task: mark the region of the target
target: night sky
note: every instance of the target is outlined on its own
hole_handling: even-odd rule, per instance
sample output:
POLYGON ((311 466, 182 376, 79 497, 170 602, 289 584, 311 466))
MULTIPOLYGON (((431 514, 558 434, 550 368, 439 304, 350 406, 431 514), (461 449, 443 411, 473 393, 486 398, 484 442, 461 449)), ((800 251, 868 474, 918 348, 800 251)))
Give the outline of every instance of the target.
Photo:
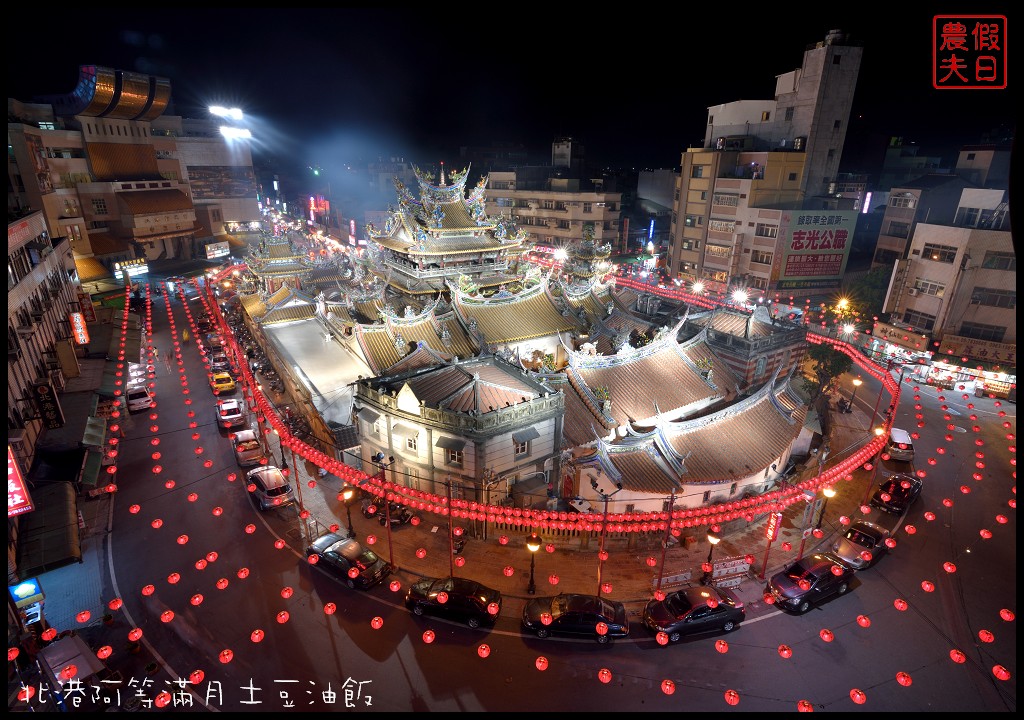
MULTIPOLYGON (((752 12, 686 8, 664 16, 622 17, 623 10, 571 10, 511 5, 454 13, 402 9, 198 10, 190 8, 107 10, 61 9, 43 33, 20 27, 7 35, 8 96, 23 99, 72 91, 81 64, 95 64, 165 76, 172 82, 175 113, 202 117, 209 104, 237 105, 247 112, 257 138, 256 157, 294 168, 354 163, 395 155, 424 166, 442 160, 457 166, 459 147, 503 142, 522 145, 541 162, 550 160, 550 142, 565 134, 584 142, 589 161, 608 166, 651 168, 677 167, 685 147, 702 143, 708 106, 741 99, 771 99, 776 76, 800 66, 804 46, 823 40, 831 28, 842 28, 866 46, 842 165, 845 170, 870 170, 890 135, 938 149, 979 142, 984 132, 1013 123, 1009 91, 956 91, 931 89, 931 10, 891 9, 877 18, 855 3, 843 8, 799 4, 752 12)), ((985 13, 1006 13, 999 3, 984 8, 985 13)))

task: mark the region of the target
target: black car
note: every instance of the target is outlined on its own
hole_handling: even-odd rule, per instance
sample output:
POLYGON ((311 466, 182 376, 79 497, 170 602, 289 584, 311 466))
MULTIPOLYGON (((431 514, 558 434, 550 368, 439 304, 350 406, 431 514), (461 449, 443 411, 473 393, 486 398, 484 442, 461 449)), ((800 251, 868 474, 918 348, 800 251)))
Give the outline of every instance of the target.
POLYGON ((336 533, 331 532, 318 537, 307 549, 307 557, 314 555, 318 556, 317 566, 323 568, 335 576, 351 588, 367 589, 383 581, 391 572, 391 567, 371 550, 364 548, 355 540, 336 533), (353 578, 349 573, 352 568, 357 568, 358 574, 353 578))
POLYGON ((883 481, 870 500, 870 505, 886 512, 897 514, 903 514, 918 497, 922 489, 923 481, 915 475, 900 473, 889 477, 883 481))
POLYGON ((836 557, 828 553, 817 553, 797 561, 773 576, 768 582, 765 589, 774 599, 777 606, 784 610, 799 613, 805 613, 813 606, 835 595, 841 595, 847 592, 854 570, 846 566, 836 557))
POLYGON ((500 612, 502 597, 499 591, 485 586, 475 581, 464 578, 444 577, 440 578, 424 578, 409 587, 405 600, 406 607, 416 615, 431 614, 465 622, 471 628, 494 624, 500 612))
POLYGON ((625 607, 622 603, 596 596, 580 594, 560 594, 553 596, 531 599, 525 605, 522 618, 522 630, 535 634, 539 638, 546 638, 553 634, 589 637, 603 644, 617 638, 626 638, 630 632, 625 607), (603 633, 598 632, 600 623, 607 625, 607 631, 603 633))
POLYGON ((670 642, 678 642, 683 636, 713 632, 730 632, 745 619, 744 604, 729 589, 718 589, 711 586, 702 586, 682 589, 668 594, 663 601, 650 600, 643 611, 643 624, 654 633, 666 632, 670 642))

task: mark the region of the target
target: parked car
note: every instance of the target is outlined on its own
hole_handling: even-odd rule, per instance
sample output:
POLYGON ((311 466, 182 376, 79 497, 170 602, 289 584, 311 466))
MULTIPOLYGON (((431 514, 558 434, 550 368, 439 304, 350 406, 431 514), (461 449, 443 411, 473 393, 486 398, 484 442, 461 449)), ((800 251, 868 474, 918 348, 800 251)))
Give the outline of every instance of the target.
POLYGON ((236 387, 235 382, 229 372, 214 372, 210 379, 211 388, 219 393, 232 392, 236 387))
POLYGON ((248 471, 246 475, 247 485, 253 485, 252 494, 256 499, 261 510, 266 510, 291 504, 296 501, 294 491, 280 469, 275 466, 267 465, 248 471))
POLYGON ((326 570, 351 588, 367 589, 379 583, 391 573, 391 566, 370 550, 365 548, 354 539, 346 537, 338 533, 330 532, 317 538, 306 550, 307 557, 317 556, 317 566, 326 570), (354 568, 358 571, 354 578, 349 572, 354 568))
POLYGON ((890 537, 889 530, 877 524, 864 520, 856 520, 849 527, 843 535, 833 543, 832 550, 833 554, 846 565, 855 570, 865 569, 875 564, 878 560, 888 549, 884 541, 890 537))
POLYGON ((898 514, 903 514, 918 497, 923 487, 923 480, 914 475, 900 473, 883 480, 870 500, 870 505, 889 513, 898 514))
POLYGON ((552 634, 589 637, 602 644, 609 643, 612 639, 628 637, 629 627, 625 607, 622 603, 596 596, 580 594, 560 594, 553 596, 531 599, 525 605, 521 623, 524 631, 534 634, 539 638, 547 638, 552 634), (608 626, 604 634, 598 632, 601 622, 608 626))
POLYGON ((240 466, 245 467, 261 464, 261 461, 266 457, 264 452, 263 447, 258 438, 256 432, 250 429, 236 431, 232 440, 233 448, 237 462, 240 466))
POLYGON ((153 403, 153 398, 152 393, 146 388, 141 386, 139 387, 133 387, 128 389, 126 395, 127 406, 129 413, 141 411, 152 407, 153 403))
POLYGON ((215 412, 216 420, 219 426, 227 429, 244 426, 246 423, 246 417, 243 406, 238 400, 232 399, 224 399, 217 402, 215 408, 215 412))
POLYGON ((221 334, 215 332, 204 335, 204 341, 203 341, 206 347, 213 348, 219 348, 224 346, 225 342, 221 334))
POLYGON ((797 561, 771 577, 765 588, 774 599, 777 606, 786 611, 804 613, 814 606, 833 596, 845 594, 849 588, 849 584, 854 572, 836 557, 827 553, 817 553, 797 561))
POLYGON ((432 578, 427 577, 411 585, 407 591, 405 602, 406 607, 416 615, 431 614, 458 620, 473 628, 483 625, 493 625, 500 612, 502 598, 500 592, 467 578, 452 577, 432 578))
POLYGON ((732 632, 745 618, 744 605, 732 591, 708 586, 702 586, 682 589, 668 594, 663 601, 652 600, 647 603, 643 612, 643 624, 654 633, 666 632, 671 643, 678 642, 683 636, 713 632, 732 632))
POLYGON ((894 427, 891 427, 885 450, 892 458, 903 461, 910 462, 914 460, 915 451, 911 436, 906 430, 894 427))
POLYGON ((214 353, 210 358, 210 368, 212 372, 229 372, 231 365, 227 355, 223 353, 214 353))

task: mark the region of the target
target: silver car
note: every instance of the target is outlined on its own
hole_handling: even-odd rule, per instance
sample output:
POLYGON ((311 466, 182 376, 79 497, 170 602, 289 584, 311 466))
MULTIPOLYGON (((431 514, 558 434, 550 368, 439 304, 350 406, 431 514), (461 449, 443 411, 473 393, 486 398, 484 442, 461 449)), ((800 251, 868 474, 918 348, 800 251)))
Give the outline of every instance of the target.
POLYGON ((857 570, 868 568, 874 564, 888 549, 885 542, 890 536, 889 530, 877 524, 864 520, 858 520, 853 522, 842 536, 836 540, 832 547, 833 552, 847 567, 857 570))
POLYGON ((296 499, 293 489, 280 469, 274 466, 268 465, 251 470, 246 474, 247 484, 253 485, 252 494, 256 499, 261 510, 267 510, 277 507, 281 507, 295 503, 296 499))

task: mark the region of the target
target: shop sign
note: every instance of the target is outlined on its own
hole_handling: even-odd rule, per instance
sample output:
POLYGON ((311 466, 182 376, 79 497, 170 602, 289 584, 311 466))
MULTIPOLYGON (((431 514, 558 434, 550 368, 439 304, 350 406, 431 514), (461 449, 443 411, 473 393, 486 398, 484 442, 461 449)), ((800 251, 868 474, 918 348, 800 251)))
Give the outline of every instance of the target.
POLYGON ((781 512, 774 512, 769 515, 766 531, 766 536, 769 541, 773 541, 777 539, 780 529, 783 517, 781 512))
POLYGON ((46 429, 57 429, 65 426, 65 420, 59 400, 50 382, 44 379, 38 379, 32 383, 32 395, 46 429))
POLYGON ((928 351, 929 336, 906 329, 880 322, 876 322, 871 334, 876 338, 904 348, 914 352, 924 352, 928 351))
POLYGON ((8 447, 8 517, 33 511, 34 507, 26 484, 17 461, 9 444, 8 447))
POLYGON ((79 345, 88 345, 90 338, 83 313, 79 312, 69 313, 69 320, 74 340, 79 345))
POLYGON ((952 335, 945 335, 939 348, 939 356, 947 358, 955 364, 965 357, 1001 365, 1015 366, 1015 344, 1007 344, 952 335))

